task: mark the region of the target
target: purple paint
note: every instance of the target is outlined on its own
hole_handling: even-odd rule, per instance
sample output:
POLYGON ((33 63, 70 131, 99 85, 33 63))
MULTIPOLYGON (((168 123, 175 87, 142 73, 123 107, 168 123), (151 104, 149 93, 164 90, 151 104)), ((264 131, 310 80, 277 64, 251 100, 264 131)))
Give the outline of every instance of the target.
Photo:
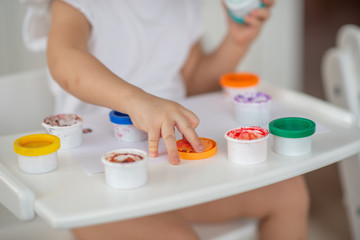
POLYGON ((236 103, 265 103, 271 100, 271 98, 268 94, 260 92, 258 92, 254 93, 240 94, 235 96, 234 99, 236 103))

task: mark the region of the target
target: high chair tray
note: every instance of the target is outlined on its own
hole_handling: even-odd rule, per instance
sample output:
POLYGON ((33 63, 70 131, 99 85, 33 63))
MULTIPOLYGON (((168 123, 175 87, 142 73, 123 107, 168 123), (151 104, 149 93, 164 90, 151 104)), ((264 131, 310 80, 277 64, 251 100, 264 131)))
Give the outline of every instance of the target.
POLYGON ((189 98, 181 103, 199 116, 200 122, 197 131, 199 136, 215 140, 218 145, 218 153, 212 157, 203 160, 193 161, 182 160, 180 165, 174 166, 165 161, 148 166, 149 180, 143 187, 129 190, 117 190, 109 188, 105 182, 103 173, 91 175, 87 175, 71 151, 59 150, 59 167, 54 171, 43 174, 24 174, 17 168, 17 157, 13 150, 13 143, 17 138, 30 133, 10 135, 0 137, 0 197, 2 203, 21 219, 26 220, 33 218, 35 213, 55 228, 72 228, 138 217, 181 208, 222 198, 254 189, 274 183, 318 169, 360 152, 360 129, 354 127, 354 117, 349 112, 336 107, 326 102, 304 94, 283 89, 262 83, 259 90, 270 94, 274 100, 297 114, 311 119, 324 129, 312 137, 313 143, 312 154, 296 157, 289 157, 278 155, 269 148, 268 155, 268 161, 257 165, 247 166, 237 165, 227 160, 226 140, 223 135, 226 131, 237 126, 230 105, 226 105, 224 97, 220 92, 201 95, 189 98))

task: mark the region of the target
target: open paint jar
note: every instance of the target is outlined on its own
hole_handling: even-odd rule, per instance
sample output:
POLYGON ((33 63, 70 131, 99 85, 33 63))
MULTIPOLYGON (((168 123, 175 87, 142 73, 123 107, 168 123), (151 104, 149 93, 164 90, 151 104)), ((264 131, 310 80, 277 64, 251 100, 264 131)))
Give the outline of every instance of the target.
POLYGON ((80 146, 82 142, 82 124, 83 122, 81 117, 76 114, 55 114, 57 115, 52 115, 48 117, 43 120, 42 125, 46 130, 49 133, 59 137, 61 142, 61 149, 71 149, 80 146))
POLYGON ((104 165, 105 171, 105 180, 108 186, 119 189, 126 189, 135 188, 141 186, 145 184, 147 180, 147 171, 146 166, 148 157, 147 153, 141 150, 135 149, 118 149, 104 154, 101 160, 104 165))
POLYGON ((128 142, 132 142, 143 141, 147 139, 147 133, 141 130, 136 128, 133 124, 129 116, 129 115, 115 111, 111 111, 109 114, 110 120, 112 122, 114 131, 114 135, 117 140, 128 142))
POLYGON ((34 134, 25 136, 24 136, 15 140, 14 145, 14 150, 18 157, 18 165, 21 170, 26 173, 42 173, 49 172, 57 168, 58 164, 58 160, 57 151, 60 147, 60 139, 56 136, 48 134, 34 134))
POLYGON ((289 156, 297 156, 306 154, 311 152, 312 146, 312 141, 311 137, 315 132, 316 128, 316 124, 311 120, 305 118, 293 117, 286 117, 273 120, 269 124, 269 132, 273 135, 272 140, 272 147, 273 151, 279 154, 289 156))
POLYGON ((225 139, 227 140, 228 160, 235 163, 243 165, 250 165, 259 163, 263 162, 267 160, 267 145, 269 134, 268 130, 258 127, 241 127, 230 130, 225 133, 225 139))
POLYGON ((233 21, 240 23, 244 23, 244 17, 250 13, 253 9, 260 8, 265 6, 262 2, 261 0, 225 0, 225 4, 228 10, 229 15, 233 21))
POLYGON ((253 93, 257 91, 257 88, 260 82, 260 81, 259 77, 255 74, 249 73, 230 73, 223 75, 220 80, 220 84, 222 87, 224 95, 231 101, 233 100, 236 95, 243 94, 253 93))
POLYGON ((183 139, 177 141, 177 147, 179 154, 180 158, 186 160, 199 160, 203 159, 208 158, 216 154, 217 150, 217 145, 215 141, 207 138, 199 138, 201 141, 204 147, 204 151, 202 152, 196 152, 188 141, 183 139))
POLYGON ((271 97, 267 94, 260 92, 255 93, 241 94, 235 96, 233 101, 235 118, 237 122, 240 126, 263 126, 261 127, 267 126, 270 120, 271 108, 271 97))

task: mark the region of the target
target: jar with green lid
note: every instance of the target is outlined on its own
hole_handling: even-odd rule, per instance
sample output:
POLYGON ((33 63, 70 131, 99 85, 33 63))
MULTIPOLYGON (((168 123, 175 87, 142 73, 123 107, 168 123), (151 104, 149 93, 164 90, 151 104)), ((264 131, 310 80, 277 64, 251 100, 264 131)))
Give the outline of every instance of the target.
POLYGON ((312 149, 312 136, 315 132, 316 128, 316 124, 312 120, 304 118, 296 117, 287 117, 273 120, 269 124, 269 130, 272 135, 272 147, 273 151, 279 154, 289 156, 295 156, 304 155, 310 153, 312 149))

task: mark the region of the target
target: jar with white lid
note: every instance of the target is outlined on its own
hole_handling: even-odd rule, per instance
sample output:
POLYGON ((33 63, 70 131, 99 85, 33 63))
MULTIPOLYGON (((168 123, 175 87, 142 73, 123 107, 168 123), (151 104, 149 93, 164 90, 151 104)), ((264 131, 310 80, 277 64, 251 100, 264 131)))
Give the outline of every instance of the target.
POLYGON ((272 100, 269 94, 259 92, 254 93, 240 94, 235 96, 233 102, 234 112, 235 118, 237 122, 240 126, 254 126, 267 127, 270 120, 271 112, 271 104, 272 100))
POLYGON ((249 127, 241 127, 229 130, 225 134, 225 138, 227 142, 228 160, 234 163, 242 165, 251 165, 261 163, 266 161, 268 156, 267 151, 267 145, 269 134, 268 130, 258 127, 247 126, 249 127))
POLYGON ((108 186, 118 189, 129 189, 139 187, 143 185, 147 182, 147 166, 148 154, 142 150, 136 149, 119 149, 108 152, 102 156, 101 160, 104 165, 105 173, 105 180, 108 186))
POLYGON ((75 114, 58 114, 52 115, 47 117, 43 120, 42 125, 48 133, 52 134, 60 138, 61 144, 61 149, 72 149, 77 147, 82 144, 82 134, 83 136, 82 128, 83 120, 79 115, 75 114))

